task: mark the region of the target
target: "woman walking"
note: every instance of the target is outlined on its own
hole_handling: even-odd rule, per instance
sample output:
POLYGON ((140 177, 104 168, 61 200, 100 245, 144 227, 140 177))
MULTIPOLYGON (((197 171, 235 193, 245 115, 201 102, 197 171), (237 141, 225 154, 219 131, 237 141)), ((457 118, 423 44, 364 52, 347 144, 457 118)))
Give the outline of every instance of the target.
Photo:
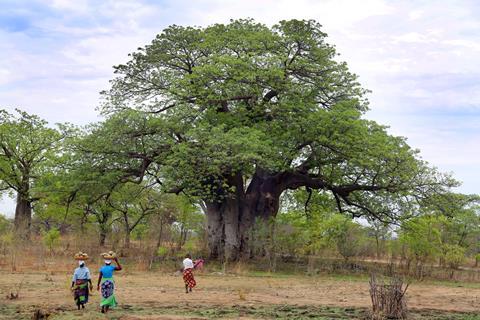
POLYGON ((196 282, 193 274, 194 264, 189 253, 188 253, 183 261, 183 281, 184 279, 186 293, 192 292, 192 288, 196 286, 196 282))
POLYGON ((102 296, 100 305, 102 313, 107 313, 111 307, 116 307, 117 303, 115 296, 115 283, 113 277, 114 271, 118 271, 123 270, 117 258, 111 253, 103 255, 104 259, 105 265, 100 268, 100 272, 97 286, 97 290, 101 290, 101 294, 102 296), (115 261, 116 266, 112 266, 112 260, 115 261))
POLYGON ((80 310, 80 308, 84 309, 89 297, 89 289, 91 290, 93 289, 90 272, 84 261, 88 259, 88 254, 80 253, 75 256, 75 258, 78 262, 79 266, 75 270, 72 279, 72 283, 71 287, 74 293, 74 299, 76 303, 78 310, 80 310))

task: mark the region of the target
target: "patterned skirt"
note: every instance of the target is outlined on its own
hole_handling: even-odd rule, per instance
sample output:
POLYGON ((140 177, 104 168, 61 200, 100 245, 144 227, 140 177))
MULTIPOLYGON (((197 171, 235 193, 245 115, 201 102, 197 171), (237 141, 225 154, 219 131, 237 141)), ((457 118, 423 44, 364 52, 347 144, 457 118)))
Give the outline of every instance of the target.
POLYGON ((88 280, 80 280, 80 279, 75 281, 74 294, 74 299, 77 305, 80 305, 85 304, 88 302, 89 292, 88 284, 88 280))
POLYGON ((186 268, 183 272, 183 279, 186 285, 190 288, 192 288, 196 286, 196 282, 194 278, 193 272, 191 268, 187 269, 186 268))
POLYGON ((114 292, 115 292, 115 283, 113 279, 114 278, 102 278, 101 287, 101 294, 102 296, 100 306, 105 306, 114 307, 118 304, 117 303, 114 292))

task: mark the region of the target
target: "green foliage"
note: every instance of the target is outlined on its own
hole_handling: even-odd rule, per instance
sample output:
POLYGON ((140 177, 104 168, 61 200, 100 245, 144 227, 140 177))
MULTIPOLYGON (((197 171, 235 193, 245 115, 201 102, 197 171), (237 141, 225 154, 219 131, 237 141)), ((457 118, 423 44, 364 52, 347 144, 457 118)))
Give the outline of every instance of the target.
POLYGON ((370 236, 372 237, 375 244, 375 253, 378 259, 385 254, 386 246, 388 240, 390 240, 392 235, 391 230, 391 226, 375 219, 371 218, 368 222, 370 226, 367 230, 370 236))
POLYGON ((189 236, 202 234, 205 220, 205 216, 201 213, 199 209, 191 200, 184 196, 178 196, 174 198, 176 208, 177 208, 175 215, 175 222, 172 226, 174 237, 177 238, 177 248, 183 248, 182 252, 187 253, 188 249, 184 247, 190 245, 190 249, 192 249, 193 244, 189 236))
POLYGON ((276 221, 275 243, 279 251, 285 254, 311 254, 321 251, 339 253, 346 261, 361 254, 368 241, 368 234, 366 229, 362 226, 348 217, 340 214, 330 213, 310 212, 311 216, 308 219, 305 214, 300 212, 290 212, 279 215, 276 221))
POLYGON ((47 173, 53 167, 59 146, 63 136, 59 131, 48 126, 47 122, 34 115, 18 110, 16 116, 0 109, 0 182, 0 192, 3 188, 19 194, 26 200, 31 201, 34 196, 35 189, 32 190, 38 178, 47 173), (31 184, 33 179, 33 186, 31 184))
POLYGON ((110 90, 104 92, 102 111, 108 118, 105 122, 92 128, 92 135, 88 138, 95 147, 96 162, 112 171, 123 170, 127 176, 141 178, 146 173, 154 175, 165 191, 182 191, 206 200, 221 201, 226 197, 233 197, 239 186, 232 182, 232 176, 240 175, 243 181, 252 181, 253 177, 265 175, 282 179, 275 185, 283 191, 307 186, 335 195, 335 206, 356 216, 366 215, 389 221, 412 214, 418 207, 417 200, 456 184, 451 178, 438 173, 417 157, 417 151, 410 149, 403 138, 388 135, 385 127, 361 118, 367 107, 364 91, 345 63, 337 62, 335 48, 326 42, 326 35, 315 21, 298 20, 282 21, 271 28, 251 20, 234 20, 227 24, 216 24, 205 28, 172 26, 167 28, 148 45, 131 54, 131 61, 115 67, 116 76, 110 90))
POLYGON ((447 194, 437 195, 429 199, 423 204, 422 209, 423 212, 437 216, 442 235, 442 243, 455 245, 459 245, 466 248, 469 252, 476 252, 477 237, 480 236, 480 198, 475 195, 467 195, 451 193, 445 193, 447 194))
POLYGON ((51 228, 50 230, 43 232, 42 236, 42 240, 44 244, 50 251, 51 253, 60 243, 60 232, 59 230, 55 228, 51 228))
POLYGON ((450 268, 453 269, 458 269, 458 268, 465 260, 465 248, 462 247, 458 245, 445 245, 445 261, 450 268))
POLYGON ((186 253, 189 253, 196 252, 197 248, 197 247, 195 239, 190 239, 185 243, 183 247, 183 251, 186 253))
POLYGON ((52 251, 59 241, 58 227, 67 225, 76 231, 83 231, 84 225, 93 224, 98 228, 101 244, 112 229, 121 226, 126 238, 132 233, 136 239, 155 234, 159 255, 165 255, 164 249, 174 246, 179 254, 200 249, 199 240, 205 239, 205 215, 200 212, 199 204, 222 204, 225 199, 240 201, 238 208, 252 208, 252 222, 257 216, 268 217, 254 226, 251 238, 253 251, 294 255, 310 255, 322 252, 338 254, 347 260, 362 254, 375 237, 377 254, 381 253, 380 241, 387 242, 393 253, 402 244, 408 257, 423 262, 441 258, 453 268, 462 263, 461 256, 478 252, 479 223, 477 197, 446 192, 457 183, 448 176, 439 173, 419 158, 418 151, 410 149, 404 138, 389 135, 385 127, 364 118, 368 105, 356 76, 349 71, 346 64, 337 60, 335 48, 326 42, 326 35, 315 21, 298 20, 282 21, 270 28, 252 20, 234 20, 227 24, 216 24, 205 28, 173 26, 167 28, 148 45, 131 54, 130 61, 116 67, 111 89, 104 92, 101 110, 106 120, 80 129, 63 125, 57 131, 35 116, 19 111, 17 117, 0 110, 0 191, 16 191, 30 201, 35 200, 36 221, 55 227, 42 235, 45 244, 52 251), (398 241, 391 239, 388 223, 415 217, 401 224, 398 241), (275 194, 272 203, 247 203, 251 198, 275 194), (268 220, 276 215, 276 198, 283 194, 283 210, 276 221, 268 220), (366 216, 372 227, 366 228, 351 218, 366 216), (269 212, 256 212, 264 208, 274 208, 269 212), (252 188, 253 181, 262 187, 252 188))
POLYGON ((3 232, 0 236, 0 242, 2 247, 4 248, 9 247, 13 245, 15 241, 15 235, 12 230, 4 233, 3 232))
POLYGON ((435 217, 429 216, 421 216, 404 223, 401 230, 399 240, 406 248, 406 255, 411 259, 422 262, 430 261, 437 257, 441 254, 441 234, 435 217))
POLYGON ((285 228, 291 227, 288 225, 284 225, 278 224, 272 219, 266 221, 262 219, 256 219, 256 220, 253 226, 249 231, 249 239, 250 241, 249 246, 251 251, 254 256, 265 256, 272 257, 278 249, 283 250, 287 250, 281 252, 296 255, 298 250, 302 250, 302 246, 296 246, 290 241, 289 236, 292 236, 296 233, 289 230, 284 234, 285 228), (293 251, 289 251, 290 248, 293 251))
POLYGON ((0 235, 2 235, 6 233, 11 230, 11 221, 6 218, 5 216, 0 213, 0 235))
POLYGON ((169 249, 166 247, 161 246, 161 247, 158 248, 156 254, 158 255, 156 256, 164 257, 169 253, 169 249))
POLYGON ((341 256, 346 260, 356 256, 359 254, 363 243, 366 239, 364 229, 357 223, 353 222, 350 218, 340 214, 335 214, 321 221, 319 221, 316 229, 313 233, 313 237, 317 239, 316 245, 321 247, 328 246, 334 247, 341 256))
POLYGON ((308 245, 310 241, 310 230, 304 215, 294 211, 279 214, 275 221, 276 225, 275 240, 275 244, 277 247, 279 252, 287 255, 296 256, 307 254, 309 251, 308 245))
POLYGON ((425 201, 421 207, 422 215, 407 222, 403 223, 399 232, 400 235, 399 240, 404 246, 405 252, 408 258, 423 263, 439 258, 440 265, 453 269, 457 269, 465 260, 469 252, 475 253, 478 245, 478 237, 480 234, 480 217, 478 207, 479 200, 478 196, 447 193, 434 196, 425 201))

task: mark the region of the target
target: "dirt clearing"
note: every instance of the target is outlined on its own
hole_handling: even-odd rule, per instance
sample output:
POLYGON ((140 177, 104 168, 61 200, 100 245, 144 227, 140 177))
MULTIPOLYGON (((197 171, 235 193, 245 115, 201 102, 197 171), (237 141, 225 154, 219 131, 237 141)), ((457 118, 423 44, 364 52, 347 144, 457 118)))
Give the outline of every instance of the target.
MULTIPOLYGON (((362 319, 370 305, 367 280, 363 278, 338 278, 327 276, 312 277, 292 276, 271 276, 196 275, 198 286, 192 294, 185 294, 181 277, 156 273, 120 273, 116 275, 118 301, 121 305, 107 317, 111 319, 209 319, 213 318, 230 319, 288 318, 305 319, 362 319)), ((77 319, 82 316, 89 319, 105 319, 106 317, 98 312, 99 294, 95 290, 85 311, 76 311, 69 288, 71 275, 64 273, 49 274, 41 273, 12 273, 0 272, 0 319, 31 319, 34 312, 39 309, 52 315, 49 319, 77 319), (22 283, 18 300, 10 300, 5 298, 22 283)), ((471 284, 451 283, 439 284, 413 283, 408 290, 408 304, 414 319, 480 319, 476 314, 480 312, 480 284, 471 284)))

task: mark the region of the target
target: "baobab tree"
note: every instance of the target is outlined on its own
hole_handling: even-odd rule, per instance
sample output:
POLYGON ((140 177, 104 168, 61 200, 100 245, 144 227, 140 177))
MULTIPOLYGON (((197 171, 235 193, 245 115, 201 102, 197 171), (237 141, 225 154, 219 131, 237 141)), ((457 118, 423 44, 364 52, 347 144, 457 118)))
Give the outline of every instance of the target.
POLYGON ((226 24, 216 24, 205 28, 173 26, 167 28, 148 45, 131 54, 131 61, 115 67, 116 75, 109 90, 105 91, 102 112, 108 119, 96 133, 101 145, 97 150, 102 161, 109 161, 124 169, 125 175, 137 180, 151 174, 167 192, 183 192, 202 201, 207 214, 210 255, 234 260, 249 255, 249 231, 256 219, 273 219, 279 210, 279 199, 286 190, 302 188, 327 193, 335 202, 340 212, 356 217, 365 215, 383 221, 390 221, 410 215, 421 199, 427 197, 433 192, 441 192, 456 182, 430 168, 407 144, 404 138, 389 135, 384 127, 362 117, 369 106, 364 91, 345 63, 338 62, 336 50, 326 42, 326 35, 316 21, 284 20, 270 28, 251 20, 236 20, 226 24))

